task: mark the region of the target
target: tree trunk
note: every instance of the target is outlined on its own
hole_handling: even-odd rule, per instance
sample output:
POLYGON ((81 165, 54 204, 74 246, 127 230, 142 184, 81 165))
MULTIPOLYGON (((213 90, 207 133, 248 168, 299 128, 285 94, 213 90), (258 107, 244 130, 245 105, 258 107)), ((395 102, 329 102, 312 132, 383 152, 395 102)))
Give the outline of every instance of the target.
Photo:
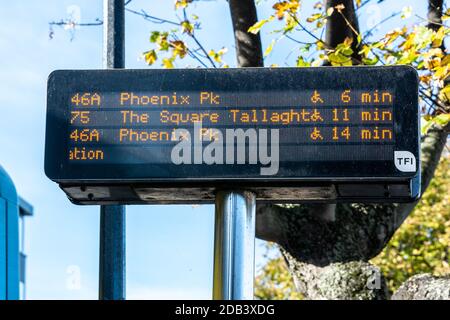
POLYGON ((262 67, 264 63, 263 60, 261 41, 259 33, 255 34, 249 33, 247 30, 257 22, 257 14, 254 0, 229 0, 229 4, 234 32, 237 60, 239 67, 262 67))
POLYGON ((412 277, 405 282, 394 294, 392 297, 393 300, 450 300, 450 277, 434 277, 428 274, 421 274, 412 277))
POLYGON ((428 14, 427 16, 429 21, 428 26, 430 28, 435 31, 436 31, 441 27, 442 23, 443 1, 444 0, 429 0, 428 9, 428 14))
POLYGON ((295 285, 298 291, 303 293, 307 299, 318 300, 384 300, 388 295, 388 290, 383 276, 380 270, 369 263, 361 261, 341 262, 328 264, 322 267, 316 265, 303 262, 293 257, 287 251, 283 250, 282 251, 292 273, 295 285))
MULTIPOLYGON (((279 245, 294 278, 298 290, 308 299, 387 299, 386 284, 378 269, 370 264, 368 260, 378 255, 415 206, 414 204, 387 204, 290 205, 282 206, 270 204, 257 204, 256 233, 260 239, 275 242, 279 245)), ((254 0, 229 0, 236 43, 236 53, 239 66, 244 67, 262 66, 263 62, 260 37, 247 32, 248 28, 257 21, 254 0)), ((357 46, 356 36, 352 28, 358 31, 358 24, 352 0, 325 0, 327 8, 341 3, 345 5, 343 12, 347 21, 338 13, 334 12, 327 22, 326 42, 331 48, 343 42, 346 36, 354 39, 353 45, 357 46)), ((424 191, 432 178, 446 140, 450 124, 445 128, 435 125, 422 140, 422 190, 424 191)), ((354 53, 358 51, 355 46, 354 53)))

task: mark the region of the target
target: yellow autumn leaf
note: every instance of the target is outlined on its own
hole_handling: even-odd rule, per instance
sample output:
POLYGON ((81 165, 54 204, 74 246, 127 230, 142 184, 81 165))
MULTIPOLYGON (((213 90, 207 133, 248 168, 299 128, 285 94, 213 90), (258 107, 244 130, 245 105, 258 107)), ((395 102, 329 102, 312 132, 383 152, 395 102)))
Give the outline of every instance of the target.
POLYGON ((184 42, 180 40, 175 40, 177 41, 171 41, 170 44, 173 50, 173 55, 174 57, 179 56, 180 58, 184 58, 186 56, 187 52, 187 48, 184 42))
POLYGON ((248 29, 248 32, 253 34, 257 34, 264 25, 268 22, 272 21, 274 17, 272 16, 267 19, 264 19, 257 22, 248 29))
POLYGON ((173 61, 173 59, 171 58, 164 58, 162 61, 162 63, 164 67, 165 68, 170 69, 174 68, 173 61))
POLYGON ((274 38, 264 52, 264 56, 268 56, 271 53, 276 42, 276 41, 274 38))
POLYGON ((449 64, 450 62, 450 55, 444 55, 446 56, 442 58, 441 62, 441 66, 445 66, 449 64))
POLYGON ((222 63, 222 57, 228 50, 228 49, 224 47, 216 52, 215 50, 211 49, 208 53, 208 55, 214 59, 214 61, 219 62, 217 63, 222 63))
POLYGON ((435 48, 441 47, 442 46, 445 35, 445 27, 442 27, 434 34, 432 42, 432 46, 435 48))
POLYGON ((144 53, 144 58, 145 60, 148 65, 152 65, 157 59, 157 55, 155 51, 156 50, 151 50, 144 53))
POLYGON ((182 22, 181 21, 181 25, 182 31, 183 33, 192 34, 194 30, 194 26, 188 21, 187 20, 182 22))
POLYGON ((194 0, 175 0, 175 8, 177 9, 181 8, 185 8, 187 7, 189 3, 190 3, 194 0))
POLYGON ((320 19, 321 17, 322 19, 322 14, 320 13, 317 13, 313 14, 305 20, 310 23, 311 23, 320 19))
MULTIPOLYGON (((449 102, 450 100, 450 85, 447 85, 440 91, 439 96, 440 99, 445 102, 449 102)), ((450 117, 450 114, 445 115, 450 117)))
POLYGON ((285 14, 285 13, 289 13, 293 14, 296 13, 300 5, 298 0, 291 0, 287 1, 284 1, 278 2, 273 5, 273 8, 278 19, 282 20, 285 14))

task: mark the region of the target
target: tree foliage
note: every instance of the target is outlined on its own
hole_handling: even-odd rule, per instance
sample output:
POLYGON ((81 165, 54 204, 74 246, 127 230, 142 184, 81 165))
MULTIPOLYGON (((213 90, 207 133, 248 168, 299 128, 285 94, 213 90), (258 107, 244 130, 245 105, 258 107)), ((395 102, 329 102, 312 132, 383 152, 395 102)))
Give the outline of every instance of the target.
POLYGON ((437 276, 450 274, 450 156, 442 158, 434 177, 419 203, 379 256, 371 261, 380 267, 386 278, 390 289, 394 291, 411 276, 421 273, 430 273, 437 276))
POLYGON ((165 30, 155 30, 151 32, 150 41, 152 48, 143 53, 143 57, 148 65, 153 65, 159 60, 163 68, 175 68, 177 60, 181 60, 188 56, 194 59, 203 67, 229 67, 222 59, 223 55, 227 52, 227 48, 216 49, 212 48, 208 50, 200 43, 196 33, 200 28, 200 22, 199 17, 195 14, 189 14, 187 9, 194 0, 175 0, 174 9, 177 14, 177 17, 181 16, 178 21, 174 21, 161 19, 160 23, 171 26, 165 30))
MULTIPOLYGON (((396 233, 392 239, 382 252, 371 262, 380 267, 388 283, 389 288, 392 293, 405 281, 412 276, 423 273, 429 273, 437 276, 450 274, 450 154, 442 158, 433 179, 418 205, 396 233)), ((302 299, 301 295, 297 293, 291 276, 284 260, 280 254, 273 258, 268 258, 267 264, 262 268, 256 278, 256 285, 255 296, 259 299, 302 299)), ((268 246, 267 258, 275 250, 274 246, 268 246)))
MULTIPOLYGON (((302 19, 302 6, 312 5, 306 1, 295 0, 277 1, 265 1, 260 5, 271 5, 273 13, 269 17, 264 17, 248 29, 249 33, 257 34, 266 31, 270 38, 264 52, 265 57, 274 54, 280 41, 288 39, 296 56, 296 67, 320 66, 326 64, 334 66, 369 65, 411 65, 420 73, 420 93, 424 122, 429 123, 424 128, 425 132, 435 122, 444 125, 450 121, 448 106, 450 102, 450 85, 445 81, 450 73, 450 56, 444 51, 444 41, 450 32, 450 28, 444 23, 449 19, 450 10, 444 11, 443 23, 433 30, 429 25, 427 19, 414 12, 411 7, 406 7, 400 12, 395 12, 388 16, 370 29, 360 32, 353 26, 345 15, 345 7, 342 3, 326 9, 322 2, 312 3, 314 13, 302 19), (323 38, 325 28, 330 15, 341 15, 354 34, 335 47, 330 47, 323 38), (374 36, 376 28, 392 19, 397 19, 404 25, 376 37, 374 36), (408 26, 407 21, 413 14, 421 22, 408 26)), ((159 61, 164 68, 175 68, 178 61, 188 56, 196 60, 201 67, 226 67, 230 66, 224 61, 224 55, 228 52, 228 48, 208 48, 200 43, 197 33, 201 25, 199 16, 188 12, 194 1, 176 0, 174 8, 180 21, 167 21, 168 29, 152 31, 150 37, 151 48, 142 54, 148 65, 154 65, 159 61)), ((371 1, 355 1, 357 9, 371 1)))
MULTIPOLYGON (((446 54, 443 44, 450 31, 448 25, 440 24, 436 30, 430 29, 426 18, 416 15, 422 22, 409 26, 405 22, 413 13, 411 7, 406 7, 400 12, 394 12, 378 24, 386 23, 387 20, 397 18, 404 22, 404 26, 396 28, 378 37, 373 36, 374 30, 378 25, 364 32, 360 32, 353 26, 344 14, 344 5, 340 4, 325 10, 321 2, 317 2, 314 6, 315 13, 303 20, 300 18, 301 6, 307 4, 296 0, 276 2, 273 6, 274 13, 270 16, 259 21, 249 31, 254 33, 259 32, 264 28, 269 29, 273 22, 278 20, 283 22, 282 27, 278 24, 269 30, 275 37, 266 50, 266 56, 276 49, 275 43, 284 38, 288 38, 297 45, 297 67, 319 66, 325 64, 336 66, 365 65, 411 65, 420 73, 420 94, 423 104, 423 112, 428 115, 423 120, 428 121, 434 119, 434 115, 447 114, 437 119, 443 124, 448 123, 450 119, 446 105, 450 102, 450 84, 444 83, 450 72, 450 55, 446 54), (330 47, 320 36, 326 26, 327 20, 333 14, 340 14, 354 34, 352 38, 347 38, 335 47, 330 47), (297 41, 298 36, 309 37, 309 41, 297 41), (353 42, 355 38, 357 42, 356 47, 353 42), (357 47, 359 52, 354 52, 357 47)), ((448 19, 449 10, 443 15, 443 22, 448 19)), ((361 1, 356 1, 357 6, 361 6, 361 1)))
POLYGON ((291 274, 290 274, 283 258, 277 250, 275 244, 268 243, 266 247, 267 251, 264 257, 267 261, 255 279, 255 298, 263 300, 295 300, 302 299, 302 295, 296 291, 291 274), (277 253, 276 257, 269 257, 269 254, 275 251, 277 253))
MULTIPOLYGON (((268 0, 256 2, 262 6, 271 6, 272 14, 261 19, 247 30, 252 34, 262 33, 268 40, 264 53, 265 57, 276 53, 278 47, 290 45, 295 56, 295 67, 305 67, 327 65, 337 66, 364 65, 409 65, 418 70, 420 77, 420 95, 424 122, 429 125, 424 127, 424 132, 435 122, 443 126, 450 122, 449 108, 450 100, 450 56, 445 50, 445 40, 450 32, 447 22, 450 17, 450 9, 443 9, 441 22, 432 22, 418 12, 414 12, 411 7, 404 7, 402 11, 390 13, 369 29, 360 32, 358 28, 351 24, 344 5, 339 3, 333 7, 326 8, 322 1, 312 2, 297 0, 268 0), (335 46, 330 46, 323 37, 328 20, 334 15, 341 15, 353 34, 335 46), (384 34, 378 34, 377 28, 391 20, 400 26, 384 34), (313 12, 310 16, 304 17, 303 10, 305 6, 312 6, 313 12), (411 25, 407 20, 414 16, 418 21, 411 25)), ((149 65, 159 65, 165 68, 174 68, 188 56, 197 62, 189 67, 228 67, 224 57, 229 50, 225 47, 219 48, 209 48, 199 40, 197 34, 201 28, 201 18, 195 13, 194 0, 173 0, 174 16, 177 18, 172 20, 153 16, 143 9, 139 10, 131 9, 132 1, 127 1, 126 11, 139 16, 159 27, 150 32, 149 40, 150 46, 142 55, 144 61, 149 65)), ((60 21, 50 22, 50 36, 54 36, 53 25, 69 28, 80 26, 101 25, 102 21, 98 19, 92 23, 81 23, 67 18, 60 21)), ((385 1, 365 0, 355 0, 356 11, 371 3, 380 3, 385 1)))

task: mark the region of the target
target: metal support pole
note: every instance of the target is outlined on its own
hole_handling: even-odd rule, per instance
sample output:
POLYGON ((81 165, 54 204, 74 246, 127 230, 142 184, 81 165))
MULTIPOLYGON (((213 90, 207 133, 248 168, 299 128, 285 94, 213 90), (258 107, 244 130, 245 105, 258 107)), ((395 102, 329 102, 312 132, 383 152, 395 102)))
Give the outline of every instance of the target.
MULTIPOLYGON (((99 274, 99 299, 104 300, 121 300, 125 299, 125 268, 126 264, 125 245, 125 206, 115 205, 101 206, 100 219, 100 251, 99 274)), ((125 7, 124 0, 104 0, 104 26, 103 61, 105 68, 125 68, 125 7)))
POLYGON ((256 198, 254 193, 246 191, 219 191, 216 196, 214 255, 214 268, 213 299, 218 300, 253 300, 255 253, 255 218, 256 198))
POLYGON ((113 206, 101 206, 100 229, 100 260, 99 283, 99 298, 102 300, 124 300, 125 298, 125 212, 125 206, 113 206))

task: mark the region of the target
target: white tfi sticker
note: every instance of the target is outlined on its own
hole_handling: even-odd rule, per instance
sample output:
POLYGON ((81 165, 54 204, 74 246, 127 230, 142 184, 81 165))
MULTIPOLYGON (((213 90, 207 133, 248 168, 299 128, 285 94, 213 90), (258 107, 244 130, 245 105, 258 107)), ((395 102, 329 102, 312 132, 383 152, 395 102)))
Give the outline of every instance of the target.
POLYGON ((395 166, 399 171, 406 172, 415 172, 416 170, 416 160, 415 155, 408 151, 395 151, 394 154, 394 158, 395 166))

